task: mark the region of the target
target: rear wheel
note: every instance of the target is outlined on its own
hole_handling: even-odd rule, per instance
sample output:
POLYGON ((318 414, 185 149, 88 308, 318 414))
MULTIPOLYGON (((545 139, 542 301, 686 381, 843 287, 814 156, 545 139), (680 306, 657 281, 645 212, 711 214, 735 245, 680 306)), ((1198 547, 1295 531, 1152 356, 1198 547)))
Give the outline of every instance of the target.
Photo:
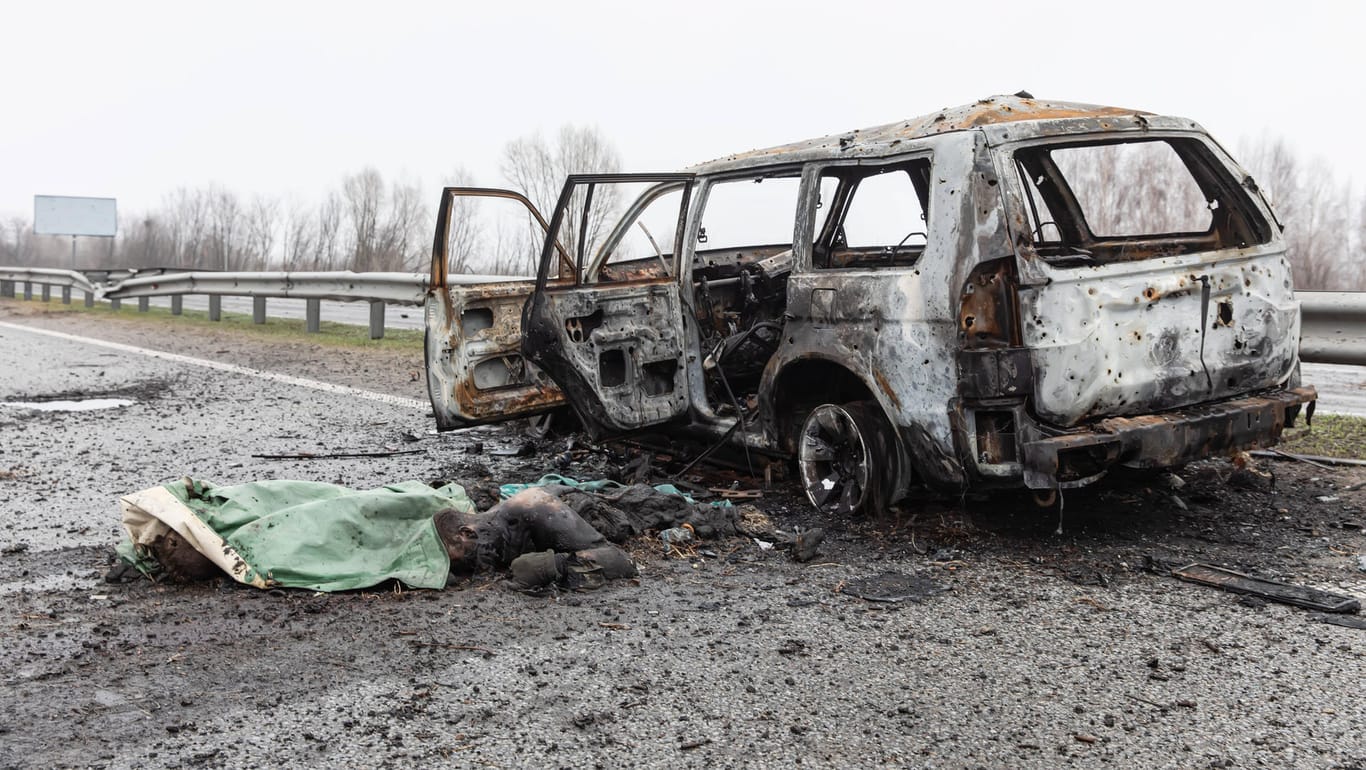
POLYGON ((882 513, 888 506, 896 447, 889 425, 878 405, 870 400, 841 405, 825 404, 816 407, 807 416, 800 431, 797 450, 800 474, 809 499, 820 511, 844 515, 882 513))

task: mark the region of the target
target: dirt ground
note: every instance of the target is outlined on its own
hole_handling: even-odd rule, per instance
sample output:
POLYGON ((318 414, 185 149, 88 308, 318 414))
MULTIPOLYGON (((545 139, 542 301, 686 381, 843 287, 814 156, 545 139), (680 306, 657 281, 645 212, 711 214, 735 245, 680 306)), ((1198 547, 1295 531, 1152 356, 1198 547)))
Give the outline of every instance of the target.
MULTIPOLYGON (((328 595, 209 584, 102 583, 114 542, 49 547, 35 534, 0 535, 0 590, 6 598, 0 630, 0 765, 11 767, 411 766, 817 766, 1052 767, 1060 764, 1162 767, 1366 767, 1366 630, 1330 624, 1328 616, 1181 582, 1166 574, 1170 566, 1199 562, 1366 598, 1366 470, 1262 460, 1249 470, 1218 458, 1165 474, 1109 478, 1044 510, 1023 494, 917 499, 882 519, 833 521, 818 516, 782 477, 769 487, 732 470, 701 466, 681 480, 702 490, 730 486, 762 490, 753 503, 781 532, 824 527, 821 555, 807 564, 743 537, 702 543, 688 557, 665 556, 651 535, 629 544, 643 575, 593 592, 526 597, 489 575, 443 591, 379 590, 328 595), (860 580, 887 574, 909 601, 868 601, 843 592, 860 580)), ((392 418, 424 453, 401 470, 428 481, 458 480, 486 505, 498 484, 557 472, 583 478, 629 478, 652 451, 651 482, 666 481, 698 448, 663 444, 591 446, 576 436, 529 439, 519 425, 432 437, 419 414, 392 418)), ((416 399, 426 398, 419 355, 289 342, 245 344, 228 334, 174 332, 142 321, 45 314, 31 304, 0 300, 0 321, 205 357, 416 399)), ((13 511, 42 503, 56 483, 42 468, 68 451, 32 420, 0 411, 0 438, 25 454, 0 453, 0 496, 13 511)), ((115 478, 99 494, 117 524, 115 478)), ((258 396, 234 384, 242 410, 257 410, 258 396)), ((22 333, 0 335, 0 353, 26 339, 22 333)), ((333 410, 339 432, 354 418, 333 410)))

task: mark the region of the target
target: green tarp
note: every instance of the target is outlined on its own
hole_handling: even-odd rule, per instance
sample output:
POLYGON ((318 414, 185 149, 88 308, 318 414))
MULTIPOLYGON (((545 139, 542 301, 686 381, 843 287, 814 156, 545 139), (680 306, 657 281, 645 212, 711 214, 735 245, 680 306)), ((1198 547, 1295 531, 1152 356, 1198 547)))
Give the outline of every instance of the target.
POLYGON ((261 587, 278 586, 330 591, 366 588, 392 578, 414 588, 443 588, 446 582, 450 562, 433 524, 432 515, 448 506, 472 513, 475 509, 462 487, 452 484, 436 489, 414 480, 365 491, 317 482, 271 480, 222 487, 187 479, 130 495, 121 500, 128 539, 119 548, 120 555, 144 571, 155 570, 148 548, 155 538, 173 529, 237 581, 261 587))

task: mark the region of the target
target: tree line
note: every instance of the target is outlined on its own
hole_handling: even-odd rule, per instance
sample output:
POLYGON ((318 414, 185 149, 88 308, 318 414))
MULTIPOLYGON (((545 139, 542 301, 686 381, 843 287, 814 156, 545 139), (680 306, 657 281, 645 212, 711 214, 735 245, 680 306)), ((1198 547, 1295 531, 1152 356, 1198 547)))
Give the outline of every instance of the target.
MULTIPOLYGON (((430 257, 436 200, 417 179, 388 179, 372 167, 345 176, 316 203, 285 202, 269 195, 244 196, 219 184, 180 188, 165 196, 159 206, 121 217, 117 238, 82 240, 76 267, 167 267, 243 271, 272 270, 426 271, 430 257)), ((1350 180, 1341 179, 1323 159, 1305 162, 1282 139, 1266 138, 1244 144, 1238 156, 1276 208, 1283 223, 1296 287, 1311 290, 1366 290, 1366 196, 1353 196, 1350 180)), ((507 143, 498 164, 504 185, 524 193, 548 217, 567 173, 620 171, 619 152, 597 128, 565 125, 550 140, 536 133, 507 143)), ((477 208, 486 204, 467 199, 457 202, 447 243, 453 272, 530 275, 544 232, 524 213, 492 226, 477 208)), ((1147 216, 1182 221, 1197 215, 1204 201, 1130 199, 1120 181, 1131 171, 1118 154, 1089 168, 1086 174, 1109 199, 1114 219, 1105 225, 1121 227, 1147 216)), ((36 235, 28 218, 14 217, 0 223, 0 265, 67 267, 71 262, 69 237, 36 235)), ((461 167, 439 180, 444 185, 472 185, 472 175, 461 167)), ((1141 173, 1168 174, 1167 170, 1148 168, 1141 173)), ((1162 192, 1166 185, 1144 187, 1162 192)))

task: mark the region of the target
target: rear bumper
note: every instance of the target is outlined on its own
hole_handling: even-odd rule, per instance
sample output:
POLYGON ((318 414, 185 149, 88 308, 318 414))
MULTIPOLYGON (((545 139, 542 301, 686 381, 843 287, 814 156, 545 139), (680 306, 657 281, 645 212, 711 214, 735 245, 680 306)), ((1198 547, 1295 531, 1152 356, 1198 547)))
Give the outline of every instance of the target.
POLYGON ((1097 478, 1113 465, 1143 468, 1167 467, 1202 458, 1276 444, 1284 427, 1292 423, 1302 405, 1309 404, 1309 415, 1317 396, 1312 386, 1266 391, 1255 396, 1198 406, 1158 414, 1108 418, 1092 424, 1085 431, 1028 442, 1022 447, 1025 485, 1037 489, 1082 486, 1097 478))

